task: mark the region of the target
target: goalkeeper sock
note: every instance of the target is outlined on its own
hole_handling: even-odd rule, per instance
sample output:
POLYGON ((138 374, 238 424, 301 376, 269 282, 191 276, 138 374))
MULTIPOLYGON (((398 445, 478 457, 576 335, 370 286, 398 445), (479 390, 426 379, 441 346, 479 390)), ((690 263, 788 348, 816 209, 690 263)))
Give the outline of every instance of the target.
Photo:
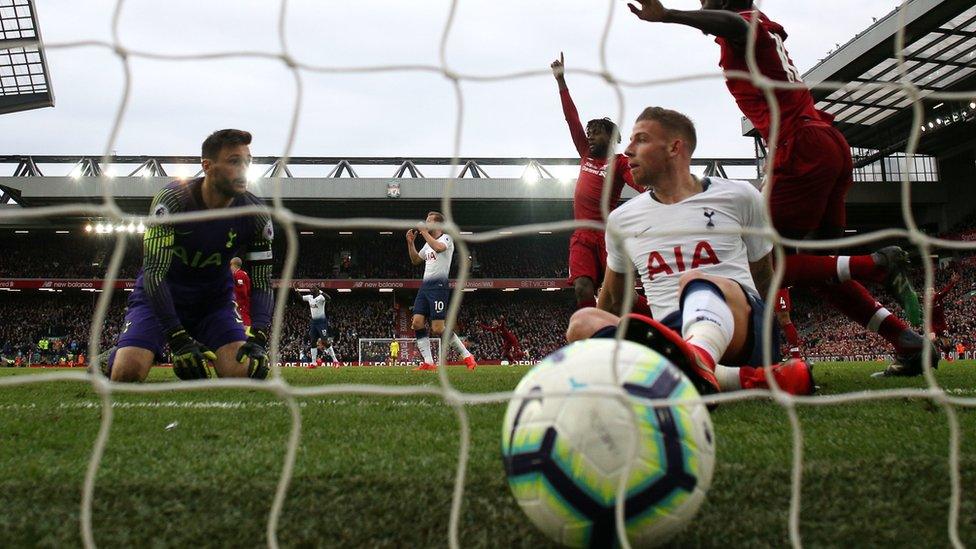
POLYGON ((317 360, 318 352, 317 348, 311 348, 310 351, 310 362, 314 364, 317 360))
POLYGON ((681 295, 682 327, 682 336, 692 345, 700 348, 710 355, 717 364, 732 341, 734 325, 734 318, 722 292, 714 283, 697 278, 686 285, 681 295))
POLYGON ((428 336, 427 330, 416 330, 416 338, 417 346, 420 351, 425 363, 431 364, 434 363, 431 350, 431 345, 428 336))
POLYGON ((331 357, 333 362, 338 362, 337 356, 336 355, 334 351, 334 347, 333 346, 329 346, 326 350, 331 357))
POLYGON ((456 333, 452 332, 450 339, 450 344, 461 354, 462 358, 466 358, 471 355, 471 354, 464 345, 459 338, 456 333))

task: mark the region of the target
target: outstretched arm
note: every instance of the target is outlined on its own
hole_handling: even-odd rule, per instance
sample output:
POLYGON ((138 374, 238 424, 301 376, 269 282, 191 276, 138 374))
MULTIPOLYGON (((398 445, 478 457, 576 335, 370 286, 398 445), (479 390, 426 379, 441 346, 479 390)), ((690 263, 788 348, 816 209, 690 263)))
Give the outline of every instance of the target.
POLYGON ((640 19, 651 22, 658 22, 679 24, 695 28, 707 34, 724 38, 734 43, 744 44, 748 38, 749 25, 740 15, 724 10, 693 10, 689 11, 669 9, 663 6, 660 0, 636 0, 636 4, 632 3, 628 4, 629 9, 640 19))
POLYGON ((587 155, 589 151, 589 145, 584 128, 581 123, 578 112, 569 92, 565 79, 564 55, 561 51, 560 58, 551 64, 551 68, 558 85, 563 112, 571 134, 572 139, 579 155, 583 157, 587 155))

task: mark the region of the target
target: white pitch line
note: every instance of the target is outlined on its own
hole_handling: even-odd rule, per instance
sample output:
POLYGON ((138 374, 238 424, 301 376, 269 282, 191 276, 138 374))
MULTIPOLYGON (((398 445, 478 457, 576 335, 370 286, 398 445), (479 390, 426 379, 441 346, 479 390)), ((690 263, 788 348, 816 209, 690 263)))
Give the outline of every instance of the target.
MULTIPOLYGON (((112 409, 195 409, 245 410, 276 408, 285 408, 285 403, 281 401, 255 402, 243 401, 172 401, 150 402, 123 402, 113 401, 112 409)), ((398 400, 321 399, 299 402, 299 407, 318 406, 394 407, 412 408, 430 408, 447 405, 438 401, 426 400, 398 400)), ((16 404, 0 404, 0 411, 13 411, 30 410, 34 411, 55 410, 97 410, 103 408, 100 401, 84 401, 83 402, 61 403, 55 406, 47 407, 36 403, 16 404)))

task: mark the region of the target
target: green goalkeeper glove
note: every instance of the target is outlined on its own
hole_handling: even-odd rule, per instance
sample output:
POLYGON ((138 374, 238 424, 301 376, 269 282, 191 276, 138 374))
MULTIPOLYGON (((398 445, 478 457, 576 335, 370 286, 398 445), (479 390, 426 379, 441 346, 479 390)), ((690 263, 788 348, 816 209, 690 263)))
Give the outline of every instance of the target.
POLYGON ((168 335, 169 346, 173 356, 173 372, 180 379, 185 380, 206 379, 211 377, 211 365, 217 358, 215 353, 205 346, 191 337, 183 328, 178 328, 168 335))
POLYGON ((236 356, 237 361, 247 366, 247 371, 248 377, 255 379, 264 379, 268 376, 269 370, 269 358, 266 350, 267 346, 267 334, 263 329, 248 328, 247 333, 248 339, 239 349, 236 356))

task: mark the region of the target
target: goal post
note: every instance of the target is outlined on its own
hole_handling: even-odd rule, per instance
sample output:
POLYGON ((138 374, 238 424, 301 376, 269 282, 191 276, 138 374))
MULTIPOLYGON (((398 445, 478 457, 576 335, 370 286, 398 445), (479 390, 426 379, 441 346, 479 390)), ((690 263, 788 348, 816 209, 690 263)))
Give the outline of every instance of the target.
MULTIPOLYGON (((389 363, 391 356, 391 342, 396 341, 399 345, 399 350, 395 362, 399 364, 420 364, 423 360, 415 338, 358 338, 358 364, 383 363, 389 363)), ((439 338, 430 338, 432 356, 436 364, 439 358, 439 350, 440 342, 439 338)))

